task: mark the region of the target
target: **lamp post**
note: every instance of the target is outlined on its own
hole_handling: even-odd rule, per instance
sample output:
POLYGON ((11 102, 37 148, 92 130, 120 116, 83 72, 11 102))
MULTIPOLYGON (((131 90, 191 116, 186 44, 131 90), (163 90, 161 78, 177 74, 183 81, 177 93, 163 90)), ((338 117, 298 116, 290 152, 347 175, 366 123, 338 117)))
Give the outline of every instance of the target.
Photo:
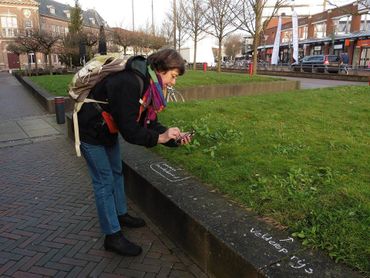
POLYGON ((132 30, 135 31, 135 25, 134 20, 135 22, 134 17, 134 0, 132 0, 132 30))

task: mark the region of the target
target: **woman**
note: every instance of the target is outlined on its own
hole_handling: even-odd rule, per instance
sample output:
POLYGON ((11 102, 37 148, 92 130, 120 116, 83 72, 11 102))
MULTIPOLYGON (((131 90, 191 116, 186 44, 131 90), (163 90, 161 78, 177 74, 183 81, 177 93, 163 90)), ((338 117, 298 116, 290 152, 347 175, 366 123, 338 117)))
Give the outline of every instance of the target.
POLYGON ((110 75, 97 84, 91 91, 89 97, 96 100, 107 101, 107 105, 86 103, 78 114, 82 154, 86 160, 93 185, 100 226, 105 237, 104 244, 105 249, 124 255, 134 256, 139 255, 142 251, 141 247, 127 240, 121 231, 121 226, 134 227, 143 227, 145 223, 143 219, 130 216, 127 212, 127 204, 124 189, 120 151, 118 140, 118 134, 109 130, 101 115, 102 110, 110 112, 122 137, 130 143, 150 147, 162 144, 173 147, 189 143, 191 138, 176 127, 167 128, 157 121, 157 115, 165 106, 163 90, 167 86, 175 85, 177 77, 185 73, 185 64, 180 54, 172 49, 163 49, 151 55, 146 59, 141 56, 132 57, 128 61, 124 70, 110 75))

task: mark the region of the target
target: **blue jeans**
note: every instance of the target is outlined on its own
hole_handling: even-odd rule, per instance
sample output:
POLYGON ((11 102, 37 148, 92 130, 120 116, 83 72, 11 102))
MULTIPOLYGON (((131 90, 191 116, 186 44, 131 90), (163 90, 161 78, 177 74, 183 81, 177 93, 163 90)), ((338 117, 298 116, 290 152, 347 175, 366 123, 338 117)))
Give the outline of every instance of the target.
POLYGON ((117 139, 117 143, 113 146, 107 147, 100 145, 93 145, 81 142, 81 150, 83 155, 87 162, 89 172, 91 177, 94 190, 97 211, 102 232, 105 234, 112 234, 121 230, 118 218, 118 215, 124 215, 127 211, 127 203, 124 191, 124 184, 122 170, 122 166, 119 143, 117 139))

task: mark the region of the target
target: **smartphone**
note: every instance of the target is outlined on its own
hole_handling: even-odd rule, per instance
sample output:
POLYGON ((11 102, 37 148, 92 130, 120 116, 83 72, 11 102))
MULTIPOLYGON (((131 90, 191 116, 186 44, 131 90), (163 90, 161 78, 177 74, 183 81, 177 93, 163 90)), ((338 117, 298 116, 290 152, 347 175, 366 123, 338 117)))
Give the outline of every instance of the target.
POLYGON ((180 144, 182 139, 183 139, 188 136, 191 138, 195 135, 195 130, 191 130, 191 131, 186 133, 182 136, 179 137, 176 141, 176 143, 180 144))

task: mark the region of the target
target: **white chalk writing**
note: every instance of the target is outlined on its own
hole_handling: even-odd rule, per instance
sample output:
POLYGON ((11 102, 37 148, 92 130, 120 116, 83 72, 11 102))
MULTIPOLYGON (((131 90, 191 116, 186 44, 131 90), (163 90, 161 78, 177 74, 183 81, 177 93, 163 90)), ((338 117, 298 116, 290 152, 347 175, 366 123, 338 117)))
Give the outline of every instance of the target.
POLYGON ((183 176, 181 175, 184 170, 180 168, 176 168, 172 167, 166 163, 162 162, 158 162, 160 163, 154 163, 150 165, 150 168, 155 172, 166 179, 171 182, 176 182, 183 181, 190 178, 190 176, 183 176))
MULTIPOLYGON (((282 244, 287 243, 294 242, 293 238, 289 237, 285 239, 275 240, 273 240, 273 236, 267 233, 263 233, 263 232, 254 228, 251 228, 250 233, 254 234, 257 237, 265 241, 270 245, 275 248, 276 251, 280 253, 287 254, 289 253, 288 249, 286 246, 282 246, 282 244), (281 244, 277 242, 282 242, 281 244)), ((290 259, 289 265, 291 268, 298 269, 303 269, 307 274, 311 274, 313 273, 313 269, 308 267, 309 263, 305 262, 305 259, 301 259, 296 256, 291 256, 290 259)), ((278 267, 281 264, 277 264, 278 267)))

